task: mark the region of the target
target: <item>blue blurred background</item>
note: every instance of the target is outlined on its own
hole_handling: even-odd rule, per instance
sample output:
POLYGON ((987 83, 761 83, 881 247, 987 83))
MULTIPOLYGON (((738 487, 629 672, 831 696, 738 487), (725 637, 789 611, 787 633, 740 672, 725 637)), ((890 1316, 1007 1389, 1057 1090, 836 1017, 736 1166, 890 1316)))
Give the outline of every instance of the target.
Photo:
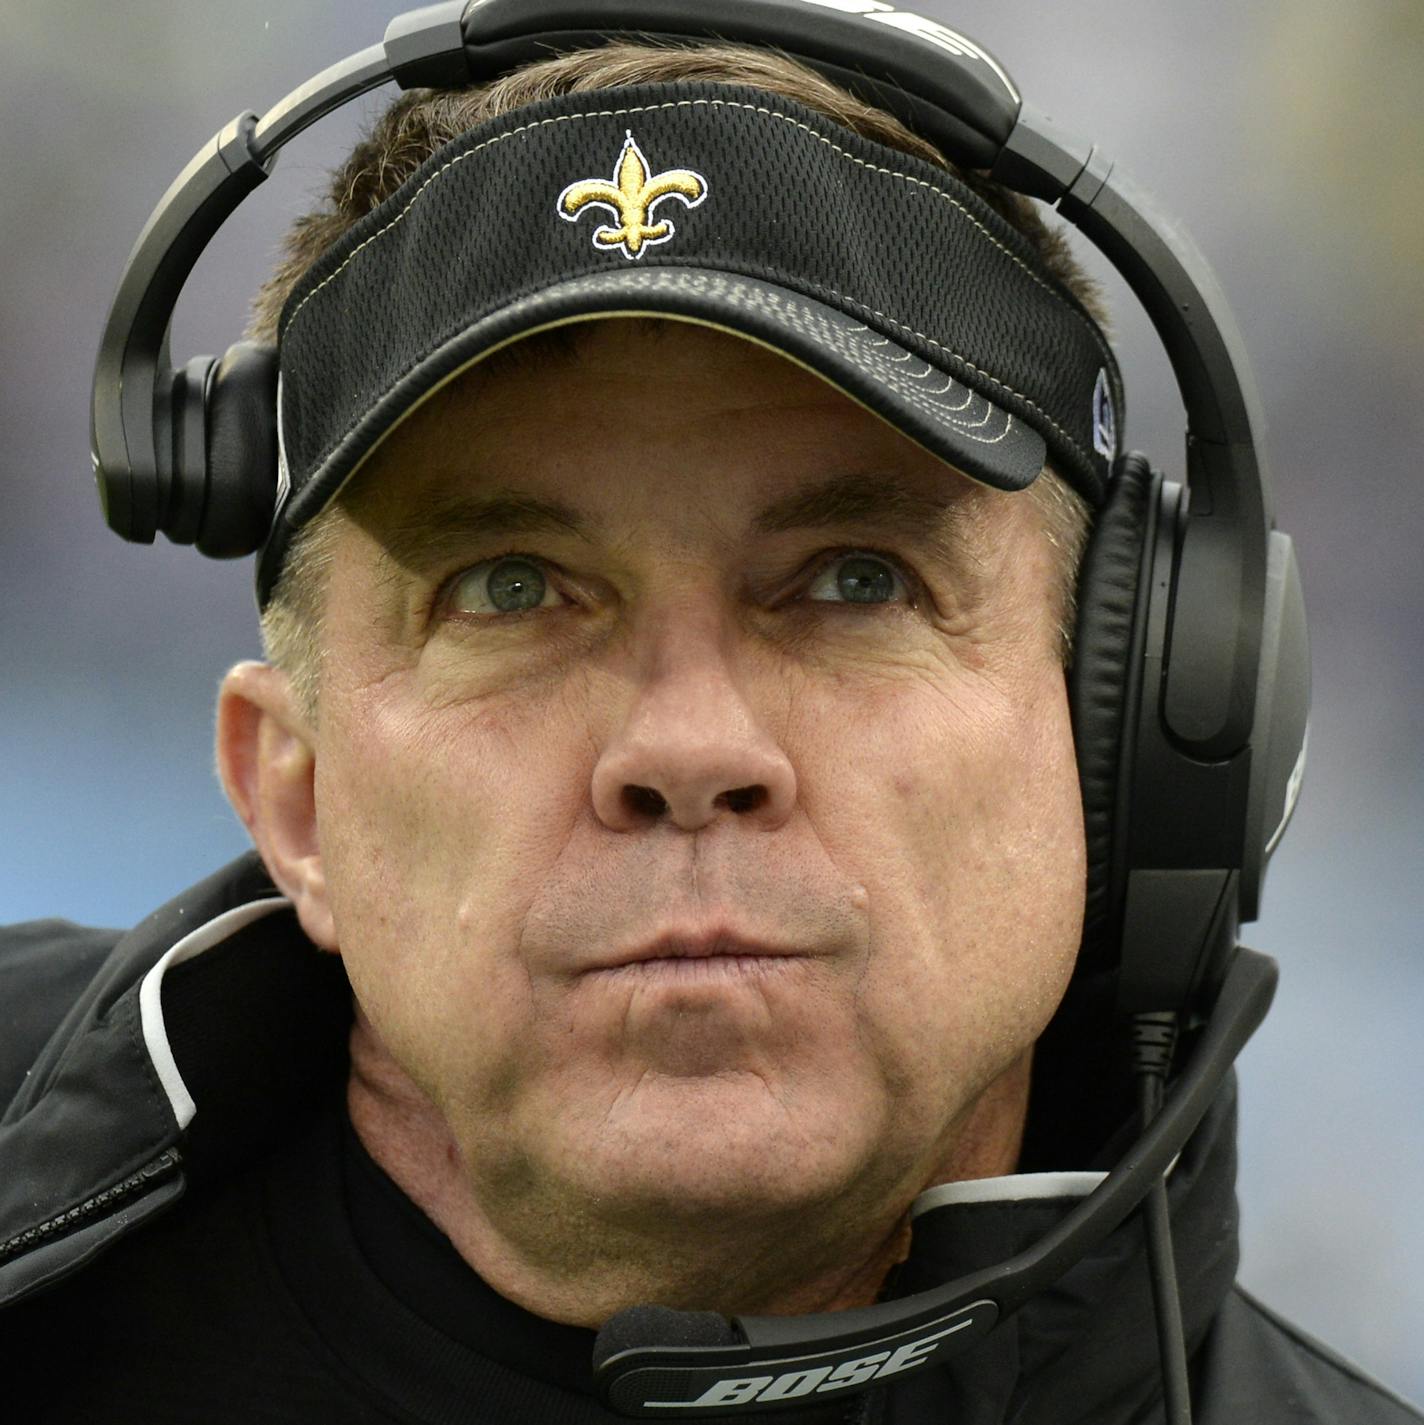
MULTIPOLYGON (((1424 953, 1424 555, 1424 9, 1414 0, 1211 0, 1186 6, 1171 0, 926 0, 918 7, 965 30, 997 53, 1035 104, 1100 144, 1187 223, 1218 271, 1257 367, 1270 423, 1280 525, 1297 539, 1316 659, 1311 761, 1299 812, 1271 870, 1263 917, 1246 938, 1283 962, 1282 988, 1270 1019, 1242 1058, 1244 1281, 1266 1299, 1416 1399, 1424 1399, 1424 1221, 1416 1206, 1424 1179, 1424 953)), ((252 0, 240 6, 197 0, 0 0, 0 827, 0 921, 52 914, 123 926, 247 845, 211 774, 211 700, 223 668, 259 650, 249 564, 215 565, 171 546, 127 547, 104 530, 88 469, 88 390, 97 336, 124 259, 158 196, 201 143, 243 108, 265 109, 322 66, 379 39, 399 0, 252 0)), ((236 337, 286 221, 318 194, 324 173, 389 95, 383 90, 300 139, 204 257, 174 324, 174 356, 221 351, 236 337)), ((1178 473, 1181 417, 1149 329, 1119 291, 1117 337, 1129 385, 1128 439, 1178 473)))

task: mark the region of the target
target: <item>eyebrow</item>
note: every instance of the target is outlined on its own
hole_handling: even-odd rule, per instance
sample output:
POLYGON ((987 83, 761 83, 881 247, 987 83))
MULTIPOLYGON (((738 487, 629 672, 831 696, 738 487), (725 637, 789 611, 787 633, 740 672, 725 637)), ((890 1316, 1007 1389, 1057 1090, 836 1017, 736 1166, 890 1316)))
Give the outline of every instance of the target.
POLYGON ((502 538, 514 535, 573 534, 587 539, 596 525, 576 508, 561 501, 541 499, 512 493, 502 493, 488 497, 449 496, 423 500, 379 534, 383 563, 419 572, 477 540, 502 538))
MULTIPOLYGON (((871 527, 925 545, 946 561, 962 560, 973 553, 969 536, 971 496, 959 483, 931 492, 892 474, 849 473, 810 483, 776 499, 758 511, 749 524, 750 534, 765 535, 808 529, 871 527)), ((383 562, 416 572, 443 561, 472 542, 521 535, 569 535, 591 541, 604 525, 566 502, 501 491, 488 497, 448 496, 422 501, 380 533, 383 562)))
POLYGON ((922 539, 948 533, 961 525, 969 501, 964 490, 949 485, 931 494, 893 475, 854 473, 834 477, 789 493, 761 510, 751 525, 755 533, 770 534, 802 529, 871 525, 922 539))

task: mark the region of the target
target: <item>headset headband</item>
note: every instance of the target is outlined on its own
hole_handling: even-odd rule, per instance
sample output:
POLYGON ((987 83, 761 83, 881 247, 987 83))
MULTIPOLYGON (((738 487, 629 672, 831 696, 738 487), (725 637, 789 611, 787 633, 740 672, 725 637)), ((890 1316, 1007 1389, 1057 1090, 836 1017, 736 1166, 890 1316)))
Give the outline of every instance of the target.
MULTIPOLYGON (((988 51, 939 23, 874 0, 699 0, 695 13, 681 0, 452 0, 398 16, 383 41, 323 71, 261 117, 244 112, 207 144, 175 181, 136 242, 106 326, 95 377, 92 444, 107 519, 125 538, 152 541, 167 463, 159 460, 154 438, 155 402, 163 399, 167 330, 179 292, 206 243, 245 196, 267 176, 281 147, 328 112, 393 77, 403 88, 463 86, 555 52, 627 39, 718 40, 779 48, 896 115, 964 167, 985 169, 1005 186, 1052 203, 1110 259, 1145 307, 1167 351, 1187 414, 1186 476, 1192 503, 1183 542, 1192 546, 1176 596, 1174 654, 1163 692, 1162 713, 1167 729, 1185 751, 1202 760, 1226 758, 1246 744, 1253 722, 1271 511, 1257 435, 1264 427, 1239 336, 1216 281, 1195 248, 1099 150, 1068 137, 1023 101, 1011 79, 988 51)), ((179 421, 174 443, 203 439, 179 421)))

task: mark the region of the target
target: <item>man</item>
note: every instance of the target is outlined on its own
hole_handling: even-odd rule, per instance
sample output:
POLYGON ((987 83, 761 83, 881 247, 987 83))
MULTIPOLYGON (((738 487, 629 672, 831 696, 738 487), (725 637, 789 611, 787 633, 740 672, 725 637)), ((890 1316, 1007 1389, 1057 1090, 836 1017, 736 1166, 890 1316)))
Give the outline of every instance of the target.
MULTIPOLYGON (((1065 670, 1088 514, 1114 461, 1119 382, 1088 285, 1024 201, 949 172, 923 140, 799 67, 761 51, 610 48, 543 61, 481 90, 401 99, 335 180, 333 209, 299 222, 253 335, 281 342, 284 509, 258 567, 270 662, 233 668, 218 704, 218 769, 256 849, 119 940, 44 923, 9 933, 4 973, 26 996, 7 1058, 3 1361, 26 1420, 609 1420, 590 1370, 596 1329, 630 1306, 786 1318, 863 1308, 1008 1259, 1062 1219, 1121 1153, 1129 1086, 1095 1044, 1053 1035, 1083 937, 1086 844, 1065 670), (956 353, 956 320, 991 353, 1029 310, 1041 330, 1025 386, 956 353), (906 275, 921 245, 945 268, 906 275), (841 270, 899 300, 872 304, 841 270), (950 326, 905 320, 922 301, 950 326)), ((708 1390, 702 1410, 760 1403, 803 1421, 1124 1421, 1160 1418, 1163 1392, 1141 1225, 1132 1219, 973 1349, 940 1363, 889 1352, 843 1395, 833 1374, 736 1377, 708 1390)), ((1173 1168, 1170 1192, 1195 1419, 1404 1421, 1420 1418, 1233 1290, 1232 1101, 1225 1093, 1173 1168)))

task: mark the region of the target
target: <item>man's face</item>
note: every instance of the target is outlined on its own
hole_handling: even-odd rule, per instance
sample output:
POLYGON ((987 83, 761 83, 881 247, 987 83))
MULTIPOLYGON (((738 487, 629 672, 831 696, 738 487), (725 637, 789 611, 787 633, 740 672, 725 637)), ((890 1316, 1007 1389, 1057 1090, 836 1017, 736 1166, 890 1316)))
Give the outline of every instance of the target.
POLYGON ((1060 998, 1079 939, 1083 876, 1081 813, 1056 633, 1057 564, 1032 500, 972 484, 812 375, 745 341, 685 325, 603 321, 582 333, 577 354, 463 379, 414 415, 368 465, 341 525, 330 572, 315 777, 317 827, 334 939, 375 1036, 448 1124, 463 1173, 498 1226, 533 1241, 550 1220, 674 1224, 708 1214, 791 1223, 819 1213, 897 1213, 929 1182, 1011 1167, 1016 1121, 986 1149, 975 1106, 1024 1058, 1060 998))

